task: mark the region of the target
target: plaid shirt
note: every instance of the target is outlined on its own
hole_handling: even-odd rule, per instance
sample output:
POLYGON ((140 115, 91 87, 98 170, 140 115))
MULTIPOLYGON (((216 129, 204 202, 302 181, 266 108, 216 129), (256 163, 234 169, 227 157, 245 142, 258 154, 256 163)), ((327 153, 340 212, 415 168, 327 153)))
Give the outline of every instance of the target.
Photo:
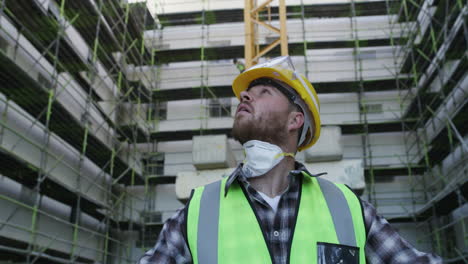
MULTIPOLYGON (((262 229, 266 231, 266 243, 270 244, 273 259, 275 264, 282 264, 287 262, 288 252, 288 241, 292 233, 295 212, 299 194, 301 171, 305 171, 310 175, 302 164, 296 162, 296 169, 289 174, 289 186, 282 195, 279 202, 276 214, 269 205, 249 183, 243 175, 240 166, 230 175, 226 184, 226 192, 235 180, 244 186, 259 218, 262 229)), ((377 215, 375 208, 367 202, 362 201, 364 213, 367 236, 365 251, 368 263, 442 263, 442 259, 438 256, 418 251, 398 234, 385 219, 377 215)), ((139 260, 138 264, 161 264, 184 263, 192 263, 192 258, 187 244, 184 223, 186 216, 186 210, 179 209, 174 216, 167 220, 161 232, 154 248, 146 252, 144 256, 139 260)))

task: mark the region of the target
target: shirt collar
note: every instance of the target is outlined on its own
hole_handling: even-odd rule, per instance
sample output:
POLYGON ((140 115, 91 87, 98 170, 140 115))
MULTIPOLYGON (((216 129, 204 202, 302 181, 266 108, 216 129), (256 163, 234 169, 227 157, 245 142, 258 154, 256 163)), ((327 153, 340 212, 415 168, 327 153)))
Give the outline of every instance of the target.
MULTIPOLYGON (((231 174, 228 178, 226 183, 225 186, 225 196, 227 196, 229 188, 230 188, 233 182, 237 179, 243 182, 246 182, 247 180, 243 173, 242 169, 243 163, 240 163, 236 168, 231 174)), ((290 176, 296 176, 303 175, 303 172, 307 175, 311 177, 317 177, 328 173, 324 172, 315 174, 310 173, 302 163, 296 161, 295 164, 295 169, 290 171, 289 177, 290 176)))

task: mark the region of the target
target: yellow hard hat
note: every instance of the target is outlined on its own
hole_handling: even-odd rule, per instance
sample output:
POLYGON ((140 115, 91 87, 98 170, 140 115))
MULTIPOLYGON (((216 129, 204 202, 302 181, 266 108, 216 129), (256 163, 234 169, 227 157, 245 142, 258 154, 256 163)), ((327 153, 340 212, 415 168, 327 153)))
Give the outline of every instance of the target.
POLYGON ((298 150, 301 151, 310 147, 317 142, 320 135, 321 122, 319 114, 320 108, 319 100, 315 90, 312 85, 305 76, 296 72, 289 56, 281 56, 273 59, 267 62, 253 66, 237 76, 233 82, 232 87, 234 93, 239 100, 241 92, 247 90, 255 80, 267 78, 282 83, 287 84, 285 88, 292 89, 297 95, 293 102, 301 108, 305 116, 305 120, 298 143, 298 150))

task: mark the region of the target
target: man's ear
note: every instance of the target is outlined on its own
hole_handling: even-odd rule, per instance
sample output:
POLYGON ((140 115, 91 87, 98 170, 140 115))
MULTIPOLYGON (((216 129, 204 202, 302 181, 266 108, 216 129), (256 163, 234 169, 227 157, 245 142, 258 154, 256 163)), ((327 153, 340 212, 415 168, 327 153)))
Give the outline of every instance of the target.
POLYGON ((299 130, 302 126, 304 123, 304 114, 301 112, 296 111, 292 111, 291 113, 290 111, 288 122, 288 131, 299 130))

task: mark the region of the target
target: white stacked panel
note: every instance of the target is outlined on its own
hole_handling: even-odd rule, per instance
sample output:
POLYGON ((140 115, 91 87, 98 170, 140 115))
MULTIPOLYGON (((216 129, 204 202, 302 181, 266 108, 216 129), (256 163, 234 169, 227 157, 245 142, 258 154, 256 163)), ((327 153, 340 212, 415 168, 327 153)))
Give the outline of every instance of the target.
MULTIPOLYGON (((233 124, 233 118, 229 117, 209 117, 208 104, 208 100, 192 100, 170 101, 167 106, 167 119, 159 121, 153 132, 159 132, 202 129, 227 128, 231 128, 233 124)), ((336 125, 359 124, 362 118, 359 109, 359 101, 357 93, 337 93, 335 94, 318 94, 322 106, 320 110, 322 125, 336 125)), ((363 94, 362 101, 366 104, 378 106, 377 111, 367 113, 367 119, 369 123, 377 123, 398 121, 403 110, 399 107, 407 107, 407 101, 402 101, 399 95, 398 91, 384 91, 382 92, 367 92, 363 94)), ((235 108, 239 102, 236 98, 232 98, 231 105, 231 113, 235 113, 235 108)))
POLYGON ((164 157, 164 174, 167 175, 177 175, 178 172, 183 171, 195 171, 196 169, 193 164, 193 155, 191 149, 191 145, 189 151, 172 153, 165 152, 164 157))
POLYGON ((123 222, 128 221, 128 222, 132 221, 136 222, 142 220, 140 217, 140 212, 146 210, 145 205, 152 204, 153 200, 144 193, 150 192, 152 187, 152 186, 147 188, 149 189, 145 191, 145 186, 126 186, 122 188, 121 193, 125 193, 123 201, 118 205, 118 213, 119 211, 118 219, 114 219, 114 220, 123 222))
MULTIPOLYGON (((308 170, 312 173, 328 172, 328 175, 320 176, 334 182, 346 184, 351 188, 357 190, 361 190, 365 188, 364 171, 361 160, 342 160, 342 161, 305 164, 308 170)), ((177 174, 176 185, 176 193, 178 199, 184 201, 188 199, 192 189, 214 182, 228 176, 233 172, 234 168, 228 168, 226 169, 205 170, 193 172, 181 172, 177 174)))
POLYGON ((156 125, 153 132, 160 131, 173 131, 188 130, 199 129, 202 123, 207 115, 206 104, 205 100, 191 100, 169 101, 167 104, 167 120, 160 120, 156 125))
POLYGON ((391 223, 391 226, 396 229, 401 236, 407 241, 421 252, 433 252, 434 250, 432 243, 431 238, 428 234, 432 232, 433 229, 426 223, 421 222, 397 223, 393 222, 395 223, 391 223))
POLYGON ((458 208, 451 213, 452 218, 455 223, 454 228, 455 240, 455 244, 457 248, 460 252, 468 252, 468 242, 466 239, 466 226, 468 226, 468 205, 466 202, 464 205, 458 208))
POLYGON ((424 189, 421 183, 423 179, 421 176, 414 175, 410 176, 395 176, 390 179, 388 179, 384 182, 376 182, 372 185, 371 189, 367 189, 363 196, 364 200, 369 194, 377 200, 373 202, 374 206, 378 206, 378 213, 382 215, 388 219, 400 217, 405 217, 410 214, 418 212, 425 204, 425 196, 424 189))
POLYGON ((202 121, 200 117, 199 119, 191 119, 167 120, 163 120, 157 123, 154 128, 155 130, 152 132, 165 132, 187 130, 202 129, 203 119, 202 121))
POLYGON ((177 198, 175 188, 176 188, 175 184, 166 184, 157 186, 154 192, 155 198, 154 209, 151 209, 157 212, 162 212, 162 222, 165 222, 169 218, 175 213, 174 209, 178 209, 184 206, 177 198))
MULTIPOLYGON (((208 129, 231 128, 233 124, 233 117, 209 117, 208 104, 209 100, 184 100, 182 101, 172 101, 168 102, 167 109, 167 120, 160 120, 156 125, 154 132, 176 131, 185 130, 208 129)), ((235 105, 233 103, 231 109, 231 113, 235 113, 235 105)), ((237 99, 233 98, 232 101, 237 103, 237 99)))
MULTIPOLYGON (((82 120, 83 115, 87 112, 90 133, 96 136, 104 144, 111 148, 114 143, 111 141, 113 133, 113 129, 109 126, 97 108, 97 106, 92 104, 87 107, 87 94, 80 88, 78 83, 67 73, 59 73, 57 79, 56 102, 63 106, 76 120, 82 120)), ((17 46, 15 47, 16 51, 6 55, 11 59, 29 75, 33 79, 38 80, 39 74, 50 81, 55 72, 52 65, 35 48, 23 35, 19 33, 9 21, 2 17, 0 21, 3 28, 8 29, 6 39, 13 41, 12 37, 16 37, 19 41, 17 46)), ((46 88, 53 88, 51 87, 43 87, 46 88)))
MULTIPOLYGON (((221 61, 216 65, 209 65, 214 63, 209 61, 206 66, 201 62, 184 62, 177 65, 173 63, 161 69, 161 80, 160 89, 168 89, 184 87, 197 87, 203 85, 200 76, 207 76, 205 83, 212 86, 221 85, 229 85, 237 72, 230 61, 221 61)), ((326 50, 309 50, 307 54, 308 58, 309 76, 314 82, 333 81, 343 81, 356 80, 355 69, 355 58, 353 49, 330 49, 326 50), (315 66, 319 64, 320 68, 315 66)), ((361 61, 362 79, 384 79, 393 78, 395 63, 399 63, 399 58, 395 62, 391 47, 360 48, 360 55, 356 58, 361 61)), ((327 39, 335 41, 341 36, 351 36, 351 34, 339 32, 339 29, 350 29, 349 18, 334 18, 330 19, 307 20, 307 28, 323 30, 325 32, 338 32, 337 36, 327 39)), ((181 32, 192 32, 201 29, 199 25, 193 26, 167 27, 163 35, 168 38, 168 42, 174 45, 182 45, 186 42, 194 47, 199 47, 201 43, 197 44, 188 35, 181 32), (180 39, 171 39, 171 37, 180 39)), ((234 36, 232 33, 242 29, 242 24, 231 23, 227 24, 210 25, 214 28, 219 27, 205 39, 218 43, 234 36), (216 36, 216 32, 230 32, 223 35, 216 36), (228 28, 230 24, 233 28, 228 28)), ((389 17, 357 17, 357 24, 369 31, 373 26, 376 32, 368 33, 374 37, 383 32, 387 32, 381 28, 389 23, 389 17)), ((293 31, 302 32, 302 20, 289 20, 290 42, 294 42, 293 31)), ((305 71, 302 57, 293 58, 298 69, 305 71)), ((311 32, 307 33, 313 41, 317 42, 320 36, 314 36, 311 32)), ((239 34, 237 42, 242 45, 244 40, 243 34, 239 34)), ((147 41, 156 42, 149 37, 156 34, 147 31, 147 41)), ((228 39, 228 43, 237 43, 233 39, 228 39)), ((191 48, 191 46, 177 46, 177 48, 191 48)), ((302 33, 299 41, 303 42, 302 33)), ((209 46, 209 42, 204 44, 209 46)))
POLYGON ((342 94, 320 94, 318 95, 320 102, 320 114, 322 125, 326 125, 347 124, 357 123, 359 119, 359 105, 357 104, 358 100, 357 94, 353 93, 344 93, 342 94))
MULTIPOLYGON (((0 21, 3 30, 2 34, 5 39, 7 39, 13 47, 17 41, 19 50, 13 51, 18 54, 8 54, 24 71, 34 79, 37 79, 37 74, 41 73, 46 79, 53 75, 55 71, 53 67, 33 45, 20 33, 18 31, 8 19, 1 17, 0 21), (32 62, 39 63, 35 66, 32 62), (15 56, 19 54, 19 57, 15 56)), ((117 88, 98 59, 94 65, 97 76, 100 80, 95 82, 92 86, 98 95, 105 100, 115 99, 117 92, 117 88)), ((80 57, 81 57, 83 62, 87 62, 91 55, 90 49, 74 27, 66 22, 65 23, 65 38, 70 46, 72 46, 80 57)), ((87 78, 86 74, 82 72, 82 77, 87 78)), ((55 7, 55 3, 51 2, 51 6, 55 7)), ((65 86, 69 85, 67 82, 65 86)))
POLYGON ((157 144, 157 148, 160 152, 164 152, 164 171, 165 175, 175 175, 181 171, 194 171, 197 169, 193 166, 192 149, 192 140, 187 140, 183 141, 178 141, 160 142, 157 144))
MULTIPOLYGON (((307 58, 307 71, 304 57, 300 56, 292 56, 292 60, 297 70, 305 74, 308 73, 308 78, 312 83, 331 82, 344 82, 348 81, 393 79, 396 73, 395 68, 400 59, 394 57, 393 51, 392 47, 371 47, 359 49, 360 54, 355 56, 353 48, 331 49, 307 50, 306 54, 307 58)), ((158 87, 158 90, 167 90, 181 88, 197 88, 203 86, 215 87, 218 86, 230 86, 233 80, 239 73, 235 66, 231 60, 222 60, 218 61, 208 61, 204 62, 198 61, 170 63, 162 66, 158 71, 158 80, 154 83, 149 84, 147 80, 151 80, 150 75, 154 75, 154 71, 145 69, 145 72, 129 74, 134 78, 138 78, 152 87, 158 87)), ((135 68, 134 71, 144 71, 140 68, 135 68)))
MULTIPOLYGON (((354 18, 355 24, 355 28, 353 28, 349 17, 329 18, 311 18, 302 20, 296 19, 289 19, 287 24, 289 41, 292 43, 301 43, 305 41, 313 43, 322 42, 347 41, 354 41, 356 35, 359 40, 387 39, 393 36, 398 36, 402 34, 401 28, 390 24, 396 22, 396 16, 390 15, 383 15, 381 16, 360 16, 354 18), (305 27, 305 33, 303 30, 305 27)), ((266 37, 270 33, 262 28, 260 32, 263 33, 262 37, 266 37)), ((272 25, 279 26, 278 22, 274 21, 272 25)))
POLYGON ((67 73, 61 73, 58 78, 59 86, 56 93, 58 103, 62 105, 64 109, 77 120, 81 121, 84 115, 87 114, 89 127, 89 131, 108 147, 111 148, 113 144, 112 137, 114 130, 106 121, 98 109, 96 105, 87 103, 87 94, 80 88, 78 83, 72 79, 72 77, 67 73))
POLYGON ((425 130, 428 141, 432 141, 447 125, 447 121, 450 117, 451 120, 461 109, 466 101, 468 97, 468 74, 465 74, 464 76, 450 93, 445 97, 442 106, 435 110, 431 109, 435 112, 433 117, 428 120, 425 125, 425 130))
MULTIPOLYGON (((167 90, 181 88, 196 88, 204 86, 216 87, 217 86, 230 86, 233 80, 239 73, 235 66, 231 60, 221 60, 219 61, 209 61, 203 62, 199 61, 171 63, 163 66, 159 69, 159 75, 158 86, 158 90, 167 90)), ((145 78, 149 80, 148 74, 154 74, 151 70, 144 73, 145 78)))
POLYGON ((129 126, 136 125, 140 129, 145 132, 147 131, 147 122, 148 104, 141 104, 127 103, 123 102, 119 103, 118 116, 118 123, 120 126, 131 125, 129 126))
POLYGON ((328 126, 321 128, 321 133, 319 138, 315 145, 310 148, 305 150, 305 161, 308 162, 333 161, 341 160, 343 156, 343 150, 341 142, 341 128, 337 126, 328 126))
MULTIPOLYGON (((369 142, 368 143, 370 148, 367 149, 367 158, 370 164, 375 167, 386 167, 390 168, 395 167, 407 167, 405 141, 405 137, 409 137, 409 135, 402 132, 388 132, 386 133, 371 133, 368 138, 369 142)), ((344 135, 342 138, 344 149, 344 158, 363 158, 363 146, 362 135, 344 135)))
POLYGON ((311 50, 307 50, 306 54, 308 61, 308 65, 309 73, 308 78, 313 82, 331 82, 350 81, 369 80, 390 79, 394 78, 396 71, 396 64, 399 60, 394 58, 394 53, 399 50, 389 46, 382 47, 371 47, 361 48, 357 51, 353 48, 323 49, 311 50), (354 55, 357 52, 359 53, 354 55))
POLYGON ((0 199, 0 207, 3 211, 0 215, 0 221, 2 224, 0 231, 0 236, 9 238, 26 243, 31 243, 33 240, 33 234, 31 229, 33 219, 36 219, 34 229, 35 245, 42 246, 68 254, 72 253, 72 248, 75 247, 74 254, 78 256, 90 259, 96 259, 100 258, 100 253, 97 249, 104 241, 104 234, 98 234, 94 232, 102 232, 104 225, 98 223, 98 221, 82 213, 80 216, 80 228, 77 236, 77 240, 73 243, 74 225, 69 221, 72 211, 69 206, 44 196, 39 198, 37 192, 20 185, 20 184, 3 176, 0 176, 0 193, 9 199, 0 199), (40 199, 36 213, 33 206, 36 205, 36 199, 40 199), (18 203, 12 203, 13 199, 18 203))
POLYGON ((423 140, 416 132, 412 131, 408 131, 404 133, 404 140, 406 145, 406 149, 407 155, 406 157, 409 164, 416 164, 420 162, 420 161, 424 156, 424 152, 418 148, 424 145, 423 140))
MULTIPOLYGON (((287 19, 288 44, 308 42, 315 43, 321 42, 354 41, 356 35, 359 40, 388 39, 393 37, 402 35, 401 27, 397 26, 391 26, 391 23, 396 23, 396 16, 381 15, 383 16, 365 16, 355 17, 355 28, 352 27, 350 19, 346 17, 332 18, 324 18, 292 19, 287 19), (306 31, 302 31, 305 27, 306 31)), ((145 44, 148 49, 166 50, 189 49, 197 49, 202 46, 207 47, 220 47, 243 46, 245 41, 245 28, 243 22, 237 22, 233 23, 227 23, 207 25, 193 25, 169 26, 159 30, 149 30, 144 33, 145 44)), ((278 34, 272 32, 264 27, 258 27, 259 36, 258 43, 262 45, 269 44, 273 39, 278 38, 278 34)), ((279 21, 271 21, 272 25, 279 28, 279 21)))
POLYGON ((360 135, 348 135, 344 134, 346 135, 342 135, 341 144, 342 142, 343 150, 343 159, 363 159, 363 155, 362 136, 360 135))
MULTIPOLYGON (((437 93, 441 92, 444 86, 451 80, 452 76, 455 72, 459 65, 460 65, 461 61, 462 60, 458 59, 456 60, 449 60, 445 61, 442 67, 432 67, 430 68, 434 70, 430 72, 433 72, 438 71, 438 74, 434 77, 432 82, 429 84, 429 88, 428 88, 430 92, 437 93)), ((420 77, 419 85, 427 81, 427 77, 424 75, 420 77)))
POLYGON ((225 169, 219 169, 207 170, 192 172, 180 172, 177 174, 175 192, 176 190, 177 199, 184 201, 188 200, 192 189, 220 180, 224 177, 227 177, 233 172, 234 168, 227 168, 225 169))
POLYGON ((345 184, 354 190, 359 191, 364 190, 366 185, 365 183, 363 161, 360 159, 346 159, 348 160, 332 161, 327 162, 307 163, 304 164, 309 172, 313 174, 326 173, 328 174, 320 176, 321 177, 336 183, 340 183, 345 184))
POLYGON ((79 190, 85 198, 105 207, 103 203, 106 199, 106 189, 111 180, 109 175, 87 158, 83 157, 80 165, 80 153, 53 133, 51 133, 46 146, 46 131, 44 127, 28 114, 12 102, 6 103, 3 95, 0 99, 0 112, 3 117, 2 126, 4 127, 2 140, 0 146, 2 150, 8 153, 31 164, 37 168, 41 168, 41 160, 44 154, 47 156, 44 171, 48 173, 48 177, 63 186, 73 191, 79 190), (80 184, 78 184, 78 178, 80 178, 80 184))
MULTIPOLYGON (((86 113, 90 132, 109 148, 115 147, 119 149, 118 143, 112 141, 113 129, 102 115, 97 105, 87 103, 87 95, 69 73, 64 72, 59 74, 57 79, 56 102, 63 106, 76 120, 81 120, 86 113)), ((6 38, 13 42, 12 36, 16 36, 19 43, 15 52, 7 55, 33 79, 38 80, 39 74, 50 81, 55 72, 52 66, 35 48, 29 41, 12 26, 10 22, 2 17, 1 22, 2 26, 8 29, 6 38)), ((112 100, 117 95, 116 88, 106 71, 98 61, 96 68, 100 77, 98 83, 107 84, 104 89, 101 84, 96 83, 98 88, 96 90, 100 95, 112 100)), ((128 157, 122 160, 129 164, 134 163, 134 157, 128 157)), ((133 168, 139 173, 141 173, 141 168, 133 168)), ((123 156, 119 152, 118 156, 123 156)), ((48 89, 53 87, 44 87, 48 89)), ((111 119, 114 116, 110 115, 111 119)))
POLYGON ((211 135, 207 136, 194 136, 192 141, 193 143, 193 148, 192 152, 193 156, 193 162, 194 166, 198 169, 216 169, 234 167, 236 166, 236 161, 229 144, 226 135, 211 135))
POLYGON ((143 172, 142 156, 142 152, 139 152, 137 148, 135 147, 133 143, 126 142, 122 142, 118 151, 116 154, 116 156, 123 160, 127 162, 128 166, 134 170, 136 174, 140 174, 140 176, 143 172))
POLYGON ((468 146, 468 136, 463 137, 463 143, 455 147, 452 152, 445 157, 441 164, 433 167, 431 171, 426 173, 425 178, 426 188, 432 195, 428 199, 429 201, 425 204, 424 209, 430 209, 434 202, 439 201, 455 190, 460 190, 460 187, 467 182, 466 172, 468 169, 468 165, 466 153, 466 146, 468 146))
POLYGON ((118 112, 117 102, 115 101, 100 101, 102 102, 97 102, 101 110, 102 108, 103 113, 110 119, 113 124, 116 124, 117 120, 118 112))
POLYGON ((95 64, 94 71, 96 72, 80 72, 81 77, 88 82, 95 91, 101 98, 102 100, 106 101, 110 101, 115 100, 118 96, 118 87, 114 83, 107 71, 101 63, 98 60, 95 64))
MULTIPOLYGON (((244 9, 244 1, 220 0, 208 0, 204 1, 200 0, 187 1, 183 0, 173 0, 171 1, 165 1, 157 2, 155 9, 158 14, 167 14, 189 12, 198 12, 203 10, 208 11, 220 10, 233 9, 244 9)), ((350 4, 351 2, 358 3, 365 3, 380 2, 383 0, 288 0, 287 5, 292 6, 311 5, 315 5, 319 6, 325 4, 350 4)), ((279 5, 279 1, 273 1, 269 4, 273 7, 277 7, 279 5)), ((127 0, 132 2, 139 1, 137 0, 127 0)))
POLYGON ((369 123, 379 123, 393 121, 399 121, 401 117, 403 112, 408 106, 409 100, 404 100, 400 97, 399 92, 395 90, 390 91, 374 92, 365 92, 363 98, 363 104, 368 108, 365 113, 366 118, 369 123), (375 106, 377 106, 377 109, 371 109, 375 106))
POLYGON ((177 200, 175 192, 175 184, 163 184, 161 185, 147 187, 143 186, 126 186, 124 191, 125 193, 125 198, 121 204, 119 204, 119 221, 131 221, 135 222, 146 221, 141 218, 141 212, 152 213, 161 213, 162 217, 160 224, 164 223, 166 219, 174 214, 175 210, 184 206, 177 200))
MULTIPOLYGON (((359 99, 356 93, 342 93, 338 94, 319 94, 320 104, 321 108, 320 109, 321 120, 323 125, 352 124, 362 123, 361 119, 362 119, 359 109, 359 99)), ((393 121, 398 121, 402 111, 400 107, 406 107, 407 103, 404 103, 400 106, 400 99, 397 91, 384 91, 382 92, 365 92, 361 100, 365 104, 372 104, 378 106, 378 111, 367 113, 367 119, 369 123, 379 123, 393 121)))
POLYGON ((231 128, 233 125, 233 119, 230 117, 222 117, 220 118, 210 118, 206 120, 206 126, 202 126, 204 125, 200 126, 205 129, 216 129, 231 128))
MULTIPOLYGON (((160 152, 164 152, 164 171, 165 175, 176 175, 180 172, 195 171, 197 170, 193 164, 192 149, 192 140, 186 140, 184 141, 180 141, 158 142, 157 148, 160 152)), ((242 161, 244 157, 243 151, 241 145, 236 141, 232 139, 228 139, 228 144, 230 145, 234 155, 236 162, 242 161)))

